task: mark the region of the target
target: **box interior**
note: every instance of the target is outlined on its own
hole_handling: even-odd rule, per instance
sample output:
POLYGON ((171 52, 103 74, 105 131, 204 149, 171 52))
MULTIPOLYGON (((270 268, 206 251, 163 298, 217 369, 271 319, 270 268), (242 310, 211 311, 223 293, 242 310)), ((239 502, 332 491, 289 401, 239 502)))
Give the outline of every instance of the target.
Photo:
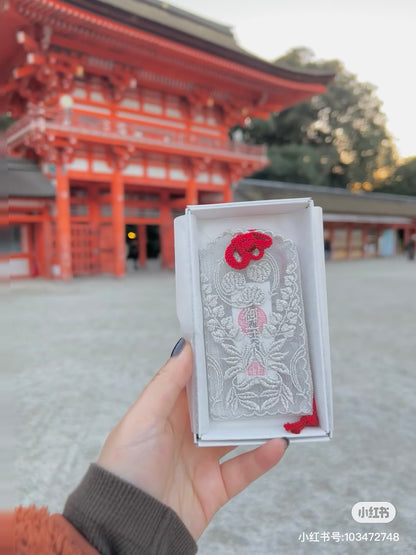
POLYGON ((327 311, 321 209, 314 207, 311 199, 294 199, 296 200, 262 201, 254 203, 235 203, 219 205, 191 206, 187 208, 187 214, 175 220, 175 234, 177 294, 178 315, 183 333, 193 343, 195 364, 194 377, 189 394, 192 401, 192 420, 196 443, 200 445, 260 443, 274 437, 288 437, 293 441, 330 439, 332 432, 332 414, 327 311), (300 434, 289 433, 283 428, 283 423, 297 421, 300 416, 287 414, 252 419, 212 420, 209 415, 204 343, 202 308, 199 278, 199 251, 225 232, 246 232, 249 228, 272 233, 294 241, 298 249, 303 299, 315 398, 321 426, 304 428, 300 434))

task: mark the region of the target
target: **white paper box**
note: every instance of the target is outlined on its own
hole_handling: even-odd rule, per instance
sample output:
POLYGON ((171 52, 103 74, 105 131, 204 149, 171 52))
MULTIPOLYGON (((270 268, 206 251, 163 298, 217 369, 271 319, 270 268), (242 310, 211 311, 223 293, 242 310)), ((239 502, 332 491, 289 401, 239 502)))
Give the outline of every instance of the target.
POLYGON ((194 373, 188 392, 190 404, 192 429, 195 441, 199 446, 254 444, 261 443, 271 438, 288 437, 293 442, 329 440, 332 436, 333 421, 331 379, 323 235, 322 209, 314 206, 311 198, 188 206, 185 215, 175 219, 175 254, 177 309, 182 335, 191 342, 194 353, 194 373), (264 416, 248 419, 241 418, 217 421, 211 417, 208 404, 208 391, 201 293, 199 253, 225 232, 236 233, 250 229, 265 230, 294 242, 298 252, 305 320, 314 393, 320 425, 315 427, 306 427, 298 434, 287 432, 283 426, 285 422, 297 420, 286 415, 264 416))

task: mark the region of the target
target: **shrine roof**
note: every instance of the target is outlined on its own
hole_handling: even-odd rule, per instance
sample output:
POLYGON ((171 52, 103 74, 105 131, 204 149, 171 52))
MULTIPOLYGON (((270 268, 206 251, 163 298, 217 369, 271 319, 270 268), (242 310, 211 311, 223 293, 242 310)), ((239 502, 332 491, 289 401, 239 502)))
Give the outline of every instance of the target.
POLYGON ((344 220, 348 215, 357 218, 365 216, 374 216, 380 218, 416 218, 416 196, 408 196, 373 192, 365 193, 355 193, 343 188, 317 186, 304 184, 271 181, 246 178, 239 182, 234 193, 234 201, 250 201, 286 198, 302 198, 311 197, 316 205, 322 207, 324 214, 329 213, 341 215, 345 215, 344 220))
POLYGON ((252 54, 241 47, 237 42, 233 34, 231 26, 213 21, 158 0, 66 0, 66 3, 118 22, 203 51, 249 67, 277 77, 304 83, 318 83, 326 85, 333 79, 335 73, 319 70, 307 70, 297 71, 267 61, 252 54))
POLYGON ((48 198, 55 197, 55 190, 51 182, 42 173, 38 165, 30 160, 19 158, 3 158, 1 161, 0 197, 25 197, 48 198))

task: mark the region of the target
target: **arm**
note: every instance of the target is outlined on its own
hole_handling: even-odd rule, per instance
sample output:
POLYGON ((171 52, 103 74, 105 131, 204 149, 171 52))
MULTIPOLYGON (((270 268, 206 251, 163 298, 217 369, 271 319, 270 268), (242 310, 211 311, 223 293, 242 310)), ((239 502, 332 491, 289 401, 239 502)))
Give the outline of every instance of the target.
MULTIPOLYGON (((65 538, 69 536, 76 547, 81 543, 86 555, 131 555, 192 555, 197 551, 196 542, 218 509, 281 459, 288 443, 282 439, 274 439, 253 450, 222 462, 222 458, 234 448, 230 447, 200 448, 193 443, 185 387, 192 375, 192 353, 190 345, 181 340, 175 348, 170 359, 147 386, 134 404, 108 437, 96 465, 92 465, 81 483, 68 499, 62 516, 41 517, 54 520, 54 525, 62 526, 61 544, 67 545, 65 538)), ((41 551, 21 551, 22 555, 40 553, 67 555, 83 551, 41 551)))
POLYGON ((92 464, 80 484, 67 500, 63 514, 88 540, 103 555, 129 555, 133 553, 137 555, 194 555, 197 550, 196 543, 181 520, 174 511, 148 494, 97 465, 92 464))
POLYGON ((288 444, 282 439, 274 439, 251 451, 221 462, 222 457, 231 451, 233 447, 198 448, 193 442, 185 387, 192 375, 192 353, 190 345, 182 340, 175 348, 170 359, 147 386, 134 404, 108 437, 96 465, 92 466, 80 487, 68 500, 64 514, 102 554, 153 553, 159 555, 180 553, 186 555, 196 552, 196 542, 218 509, 280 460, 288 444), (113 487, 115 479, 118 485, 113 487))
POLYGON ((181 555, 193 555, 197 550, 195 542, 178 516, 171 510, 152 497, 96 465, 92 465, 81 483, 68 499, 63 516, 58 514, 49 515, 47 509, 31 506, 27 508, 19 507, 12 513, 0 513, 0 555, 98 555, 115 554, 157 555, 165 553, 181 555))

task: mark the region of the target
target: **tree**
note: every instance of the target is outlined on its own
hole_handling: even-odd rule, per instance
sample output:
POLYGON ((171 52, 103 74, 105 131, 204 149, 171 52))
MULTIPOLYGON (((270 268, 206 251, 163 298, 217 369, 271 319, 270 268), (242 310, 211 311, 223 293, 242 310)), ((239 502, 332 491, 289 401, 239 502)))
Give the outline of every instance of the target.
POLYGON ((9 114, 0 114, 0 132, 4 132, 13 122, 14 121, 9 114))
POLYGON ((371 182, 374 171, 381 167, 394 167, 396 156, 395 149, 391 138, 386 129, 385 117, 381 110, 381 101, 376 97, 374 85, 359 82, 355 75, 348 72, 338 60, 317 61, 312 51, 304 47, 293 49, 275 62, 280 66, 285 66, 291 69, 314 70, 326 70, 335 74, 335 78, 329 85, 326 93, 312 98, 278 113, 271 114, 269 120, 253 119, 242 130, 246 141, 257 144, 264 143, 268 145, 270 165, 256 174, 258 178, 311 183, 309 184, 345 187, 356 182, 371 182))
POLYGON ((406 160, 396 167, 389 177, 384 182, 381 186, 377 188, 377 192, 390 193, 406 195, 416 195, 416 157, 413 157, 406 160))

